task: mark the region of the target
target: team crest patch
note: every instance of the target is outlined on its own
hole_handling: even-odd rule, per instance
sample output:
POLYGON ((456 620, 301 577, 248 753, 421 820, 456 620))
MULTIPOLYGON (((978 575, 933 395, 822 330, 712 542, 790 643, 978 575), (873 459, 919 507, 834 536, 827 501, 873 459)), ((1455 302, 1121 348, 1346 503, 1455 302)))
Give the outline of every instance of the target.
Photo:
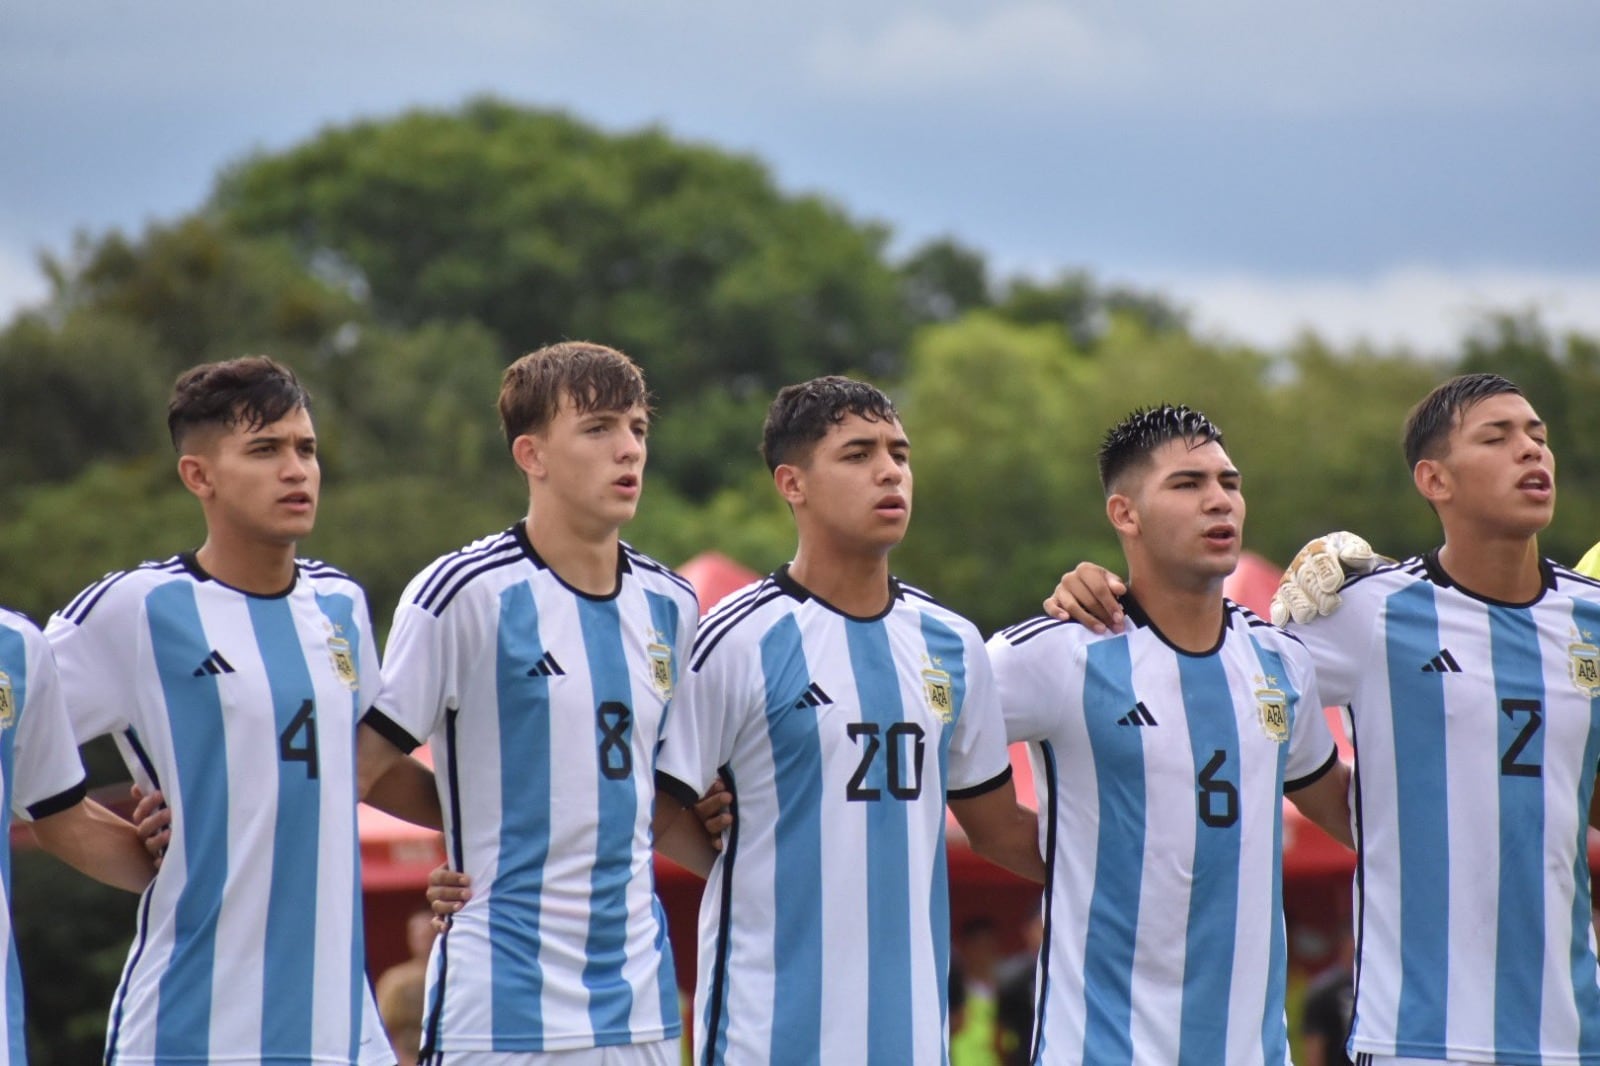
POLYGON ((1589 643, 1574 643, 1569 646, 1569 669, 1574 684, 1587 696, 1592 699, 1600 696, 1600 646, 1589 643))
POLYGON ((1289 724, 1288 707, 1285 693, 1280 690, 1265 688, 1256 690, 1255 695, 1258 702, 1258 719, 1263 732, 1268 738, 1278 743, 1287 741, 1289 734, 1289 724))
POLYGON ((652 684, 659 694, 665 698, 670 698, 673 691, 672 649, 667 644, 655 642, 648 645, 646 650, 650 666, 652 684))
POLYGON ((952 721, 954 712, 950 674, 934 666, 930 666, 922 671, 925 697, 929 709, 938 717, 941 722, 947 724, 952 721))
POLYGON ((328 639, 328 646, 336 675, 345 686, 353 691, 358 688, 358 674, 348 640, 335 636, 328 639))
POLYGON ((0 730, 9 729, 15 722, 15 706, 13 692, 9 676, 0 670, 0 730))

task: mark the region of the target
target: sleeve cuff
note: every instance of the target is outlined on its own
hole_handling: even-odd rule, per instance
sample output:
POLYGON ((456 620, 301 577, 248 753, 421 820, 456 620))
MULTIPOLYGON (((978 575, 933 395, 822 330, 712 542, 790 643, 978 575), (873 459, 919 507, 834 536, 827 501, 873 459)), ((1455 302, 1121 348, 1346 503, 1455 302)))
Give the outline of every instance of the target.
POLYGON ((947 791, 947 800, 962 800, 974 798, 999 788, 1012 779, 1012 768, 1008 763, 1003 771, 991 779, 970 787, 959 789, 951 789, 947 791))
POLYGON ((87 782, 81 779, 76 785, 56 795, 30 805, 25 809, 30 819, 39 820, 69 809, 87 798, 87 782))
POLYGON ((1331 771, 1338 761, 1338 751, 1336 746, 1331 752, 1323 764, 1311 773, 1292 780, 1286 780, 1283 787, 1285 794, 1296 791, 1311 785, 1331 771))
POLYGON ((662 771, 658 770, 655 777, 657 791, 665 794, 676 800, 684 807, 691 808, 698 802, 700 795, 693 787, 662 771))
POLYGON ((368 710, 361 720, 361 724, 368 726, 408 756, 423 742, 412 737, 405 729, 375 706, 368 710))

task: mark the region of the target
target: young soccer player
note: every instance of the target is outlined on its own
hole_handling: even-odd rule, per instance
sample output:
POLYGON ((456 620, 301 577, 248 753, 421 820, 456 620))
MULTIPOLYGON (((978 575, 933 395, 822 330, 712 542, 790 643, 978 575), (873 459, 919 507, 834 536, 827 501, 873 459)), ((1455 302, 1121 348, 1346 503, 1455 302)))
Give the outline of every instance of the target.
MULTIPOLYGON (((432 737, 451 866, 468 875, 475 890, 432 949, 422 1061, 509 1066, 556 1063, 590 1066, 677 1066, 680 1026, 676 980, 663 910, 654 893, 651 824, 656 753, 699 617, 690 583, 621 541, 619 529, 634 517, 643 485, 650 414, 644 376, 624 354, 596 344, 568 341, 519 358, 505 373, 498 406, 511 454, 527 481, 530 506, 524 521, 429 564, 403 593, 387 648, 384 689, 367 721, 405 751, 432 737)), ((691 825, 690 851, 672 854, 704 875, 713 854, 702 830, 691 825)))
POLYGON ((1349 843, 1348 767, 1340 762, 1325 722, 1309 655, 1297 642, 1223 596, 1222 583, 1238 563, 1246 510, 1240 478, 1213 423, 1189 408, 1166 406, 1135 412, 1108 432, 1098 456, 1107 512, 1128 560, 1130 586, 1120 602, 1131 624, 1125 633, 1098 635, 1079 625, 1039 617, 1004 630, 988 642, 1011 742, 1028 740, 1051 859, 1032 1062, 1284 1066, 1289 1060, 1284 1001, 1287 960, 1281 893, 1282 799, 1286 792, 1309 817, 1349 843))
POLYGON ((949 927, 944 841, 946 800, 978 851, 1037 881, 1043 877, 1034 813, 1016 805, 994 685, 981 639, 970 623, 891 575, 887 558, 906 533, 912 505, 911 446, 889 397, 867 384, 831 376, 782 389, 768 411, 762 448, 777 489, 793 513, 799 542, 793 562, 725 601, 702 625, 666 728, 658 772, 662 817, 678 817, 720 771, 740 812, 702 898, 694 1060, 700 1063, 936 1064, 945 1058, 949 927))
POLYGON ((1440 549, 1348 579, 1333 615, 1289 627, 1314 654, 1325 700, 1346 706, 1356 753, 1355 817, 1360 859, 1357 899, 1357 1001, 1350 1046, 1362 1063, 1600 1064, 1600 989, 1590 927, 1590 885, 1586 844, 1600 754, 1600 584, 1538 556, 1537 537, 1554 516, 1554 462, 1543 422, 1514 384, 1495 374, 1451 378, 1424 398, 1407 418, 1404 441, 1416 488, 1438 515, 1445 537, 1440 549))
MULTIPOLYGON (((364 592, 334 568, 295 558, 295 542, 312 531, 321 479, 308 394, 289 370, 265 357, 196 366, 178 379, 167 418, 184 486, 200 500, 207 536, 200 549, 102 578, 52 618, 46 632, 59 665, 64 701, 79 740, 114 734, 141 789, 160 792, 171 812, 170 837, 162 869, 143 899, 135 941, 110 1011, 107 1064, 198 1062, 373 1065, 394 1062, 366 981, 356 816, 356 722, 376 694, 379 675, 364 592)), ((389 806, 397 813, 438 824, 424 807, 389 806)), ((413 776, 407 794, 433 794, 413 776)))
MULTIPOLYGON (((86 797, 84 774, 62 702, 55 663, 43 635, 23 617, 0 607, 0 782, 5 808, 28 820, 40 846, 88 875, 114 886, 138 893, 148 884, 155 870, 131 825, 86 797)), ((0 847, 0 949, 8 959, 10 994, 0 999, 0 1066, 27 1062, 21 986, 12 939, 10 900, 10 849, 0 847)))

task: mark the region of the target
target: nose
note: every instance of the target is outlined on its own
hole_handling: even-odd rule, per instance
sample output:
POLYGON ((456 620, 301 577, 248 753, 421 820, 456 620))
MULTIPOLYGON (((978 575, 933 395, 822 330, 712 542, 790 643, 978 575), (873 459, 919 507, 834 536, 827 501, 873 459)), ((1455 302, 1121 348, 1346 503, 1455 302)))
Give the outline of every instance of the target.
POLYGON ((1524 461, 1536 461, 1544 456, 1545 446, 1530 434, 1525 432, 1520 434, 1519 442, 1518 459, 1524 461))
POLYGON ((1233 494, 1219 482, 1213 481, 1208 485, 1204 502, 1206 513, 1228 514, 1234 509, 1234 501, 1233 494))
POLYGON ((629 430, 623 429, 619 434, 617 453, 618 460, 622 462, 630 462, 635 461, 643 455, 645 445, 642 439, 629 430))

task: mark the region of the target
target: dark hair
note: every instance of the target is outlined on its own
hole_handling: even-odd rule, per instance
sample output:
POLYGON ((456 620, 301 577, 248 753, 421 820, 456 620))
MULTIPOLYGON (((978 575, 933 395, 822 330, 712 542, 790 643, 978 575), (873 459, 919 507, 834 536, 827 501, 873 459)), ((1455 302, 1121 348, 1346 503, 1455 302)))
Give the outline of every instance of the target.
POLYGON ((1129 470, 1145 465, 1155 450, 1173 440, 1189 441, 1191 449, 1209 443, 1223 444, 1223 434, 1204 414, 1185 405, 1163 405, 1133 411, 1106 433, 1098 453, 1098 467, 1103 488, 1108 496, 1113 492, 1113 487, 1129 470))
POLYGON ((603 345, 581 341, 566 341, 542 347, 517 359, 504 372, 497 406, 508 446, 519 436, 544 431, 556 414, 564 394, 579 413, 602 411, 625 411, 637 405, 649 407, 650 396, 641 370, 625 353, 603 345))
POLYGON ((900 420, 890 398, 875 386, 840 376, 825 376, 782 388, 769 407, 763 427, 762 455, 771 471, 782 465, 802 461, 811 448, 848 415, 855 415, 874 422, 900 420))
POLYGON ((299 408, 310 409, 311 396, 289 368, 266 356, 250 356, 196 366, 184 372, 176 381, 168 405, 167 423, 174 448, 181 453, 190 434, 203 427, 244 428, 250 432, 276 422, 299 408))
POLYGON ((1491 397, 1504 394, 1522 395, 1520 388, 1504 377, 1490 373, 1476 373, 1453 377, 1435 388, 1412 408, 1406 418, 1403 435, 1403 448, 1408 468, 1414 469, 1419 460, 1440 458, 1448 453, 1448 438, 1466 410, 1491 397))

